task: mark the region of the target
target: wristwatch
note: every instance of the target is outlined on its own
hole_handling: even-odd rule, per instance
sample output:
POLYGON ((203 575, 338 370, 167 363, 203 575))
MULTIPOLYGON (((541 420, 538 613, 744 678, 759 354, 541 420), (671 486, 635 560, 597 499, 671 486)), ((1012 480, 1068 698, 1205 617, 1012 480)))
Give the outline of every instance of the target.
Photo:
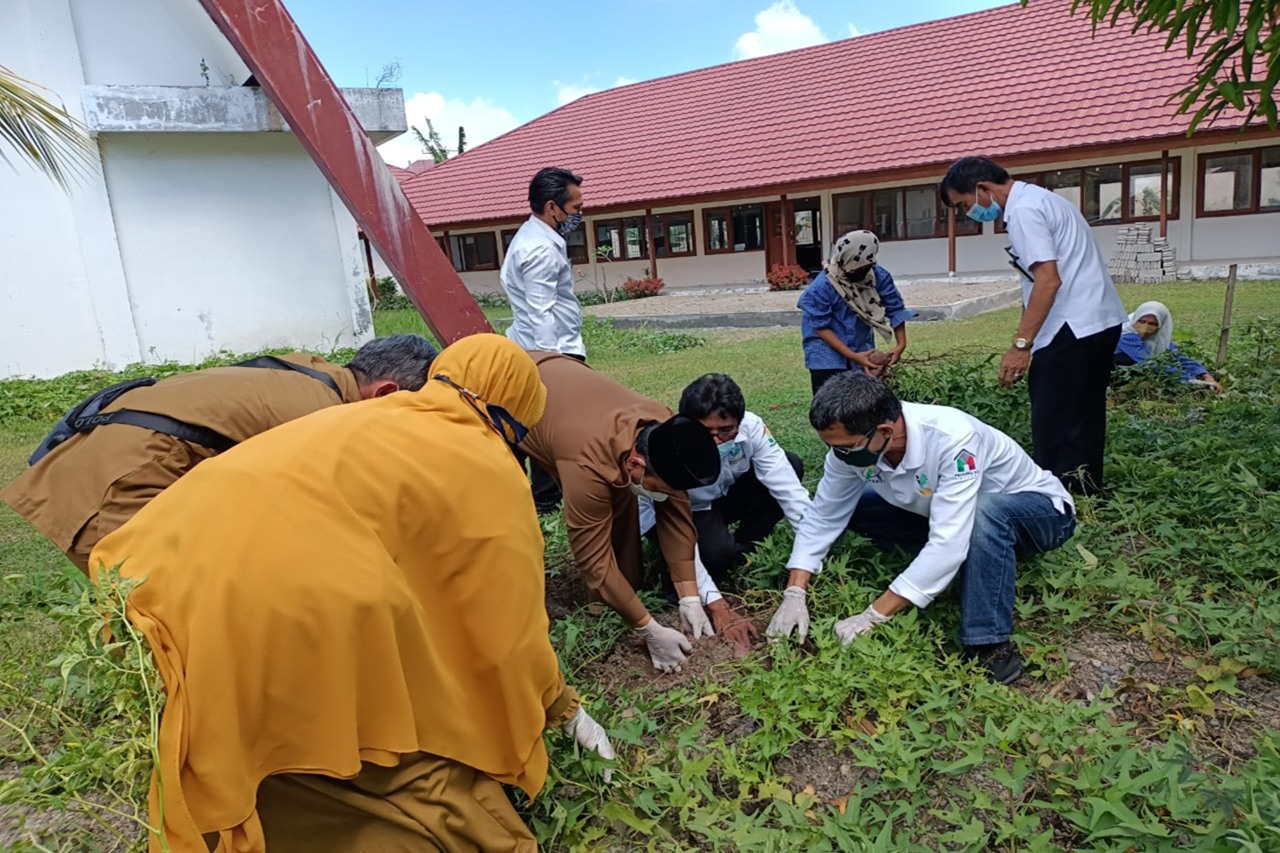
POLYGON ((1022 351, 1028 351, 1031 347, 1031 342, 1025 338, 1019 337, 1013 341, 1013 348, 1022 351))

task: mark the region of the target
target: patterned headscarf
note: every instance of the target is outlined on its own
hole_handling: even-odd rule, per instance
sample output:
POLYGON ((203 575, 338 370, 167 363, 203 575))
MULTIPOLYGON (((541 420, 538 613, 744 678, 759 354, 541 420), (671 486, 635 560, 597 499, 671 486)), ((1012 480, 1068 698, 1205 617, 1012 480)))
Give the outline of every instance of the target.
POLYGON ((876 287, 875 263, 880 242, 874 233, 864 230, 856 230, 846 233, 837 240, 830 257, 824 266, 827 277, 837 292, 858 318, 887 338, 891 337, 893 330, 887 320, 882 302, 876 287), (860 267, 867 267, 867 271, 856 280, 850 274, 860 267))

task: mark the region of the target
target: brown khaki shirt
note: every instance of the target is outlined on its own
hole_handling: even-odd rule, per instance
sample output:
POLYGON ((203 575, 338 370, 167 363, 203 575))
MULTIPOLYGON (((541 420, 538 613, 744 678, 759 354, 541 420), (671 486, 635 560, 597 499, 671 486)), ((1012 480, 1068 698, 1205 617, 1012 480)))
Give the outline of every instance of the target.
MULTIPOLYGON (((216 451, 153 431, 126 424, 108 424, 67 439, 0 492, 1 498, 65 553, 83 571, 88 571, 88 558, 96 542, 131 518, 143 505, 216 451)), ((340 400, 326 384, 304 374, 286 369, 222 367, 176 375, 125 393, 104 410, 109 412, 124 408, 157 413, 212 430, 238 442, 290 420, 339 403, 359 401, 361 393, 352 371, 307 354, 290 354, 282 358, 329 374, 343 392, 340 400)))
MULTIPOLYGON (((531 350, 548 393, 544 416, 519 447, 559 481, 563 493, 566 527, 574 558, 589 588, 634 626, 647 613, 631 584, 639 580, 619 562, 639 564, 638 500, 628 487, 629 478, 622 466, 643 427, 672 417, 672 410, 623 386, 572 357, 531 350)), ((659 543, 674 582, 695 582, 694 555, 696 535, 687 494, 678 493, 654 504, 659 543)))

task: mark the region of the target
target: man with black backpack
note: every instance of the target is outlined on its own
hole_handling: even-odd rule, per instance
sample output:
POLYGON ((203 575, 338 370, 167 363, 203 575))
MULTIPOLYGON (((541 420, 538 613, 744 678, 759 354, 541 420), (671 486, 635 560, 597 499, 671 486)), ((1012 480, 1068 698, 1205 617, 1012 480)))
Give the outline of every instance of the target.
POLYGON ((308 354, 256 358, 235 366, 207 369, 156 380, 134 380, 101 390, 72 409, 33 453, 27 470, 0 493, 0 498, 23 516, 87 574, 89 554, 96 543, 198 463, 275 426, 329 406, 379 397, 400 390, 418 390, 424 385, 437 350, 430 342, 414 334, 375 339, 361 348, 349 364, 340 367, 308 354))

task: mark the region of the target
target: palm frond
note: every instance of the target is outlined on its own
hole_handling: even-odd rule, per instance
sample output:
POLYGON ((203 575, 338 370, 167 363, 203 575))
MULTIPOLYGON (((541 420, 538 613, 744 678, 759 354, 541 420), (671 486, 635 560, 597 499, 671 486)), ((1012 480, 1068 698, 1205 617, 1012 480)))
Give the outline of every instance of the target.
POLYGON ((96 151, 83 125, 63 108, 56 105, 39 93, 41 87, 15 74, 4 66, 0 66, 0 159, 13 168, 14 162, 10 155, 14 152, 64 188, 69 188, 73 178, 86 174, 97 160, 96 151))

